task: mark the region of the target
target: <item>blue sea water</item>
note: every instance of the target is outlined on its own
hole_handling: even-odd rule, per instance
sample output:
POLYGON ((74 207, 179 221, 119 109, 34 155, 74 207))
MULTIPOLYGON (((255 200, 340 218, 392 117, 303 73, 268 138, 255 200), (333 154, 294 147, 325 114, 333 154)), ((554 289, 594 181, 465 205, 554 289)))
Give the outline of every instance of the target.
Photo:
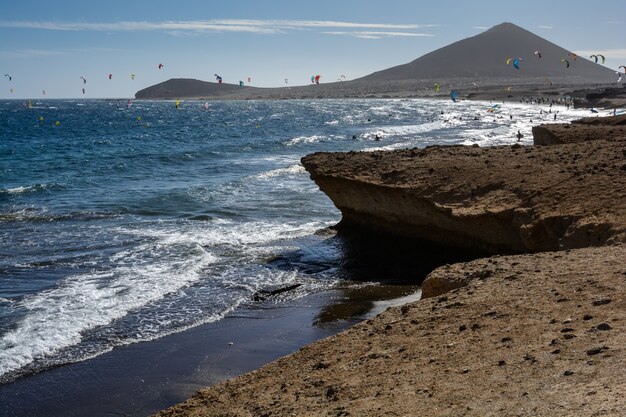
POLYGON ((490 146, 516 143, 517 130, 525 135, 521 143, 532 143, 531 125, 554 120, 550 110, 558 111, 559 123, 586 115, 589 111, 542 107, 520 104, 502 104, 493 114, 486 111, 493 103, 432 100, 340 100, 211 102, 206 112, 199 101, 184 101, 178 110, 170 101, 135 101, 129 109, 107 100, 42 100, 29 108, 19 101, 0 101, 0 384, 54 365, 91 358, 121 345, 150 340, 208 322, 219 320, 263 289, 280 285, 301 284, 291 297, 332 288, 345 278, 340 274, 341 249, 314 232, 338 222, 341 214, 309 178, 298 160, 311 152, 412 148, 438 144, 476 144, 490 146), (288 252, 292 255, 288 264, 277 267, 270 261, 288 252))

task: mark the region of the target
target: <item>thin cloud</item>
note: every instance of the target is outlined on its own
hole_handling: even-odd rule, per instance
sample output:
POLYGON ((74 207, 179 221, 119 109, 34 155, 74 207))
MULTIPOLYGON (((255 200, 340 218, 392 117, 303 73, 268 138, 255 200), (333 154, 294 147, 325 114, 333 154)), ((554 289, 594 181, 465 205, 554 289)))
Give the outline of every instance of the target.
POLYGON ((431 37, 435 35, 422 33, 400 32, 369 31, 326 31, 322 34, 335 35, 346 36, 350 36, 365 39, 379 39, 393 37, 431 37))
POLYGON ((108 48, 91 48, 89 49, 60 49, 56 50, 52 49, 33 49, 11 50, 0 50, 0 58, 10 59, 25 58, 47 57, 66 56, 96 51, 105 52, 118 52, 120 49, 108 48))
MULTIPOLYGON (((432 24, 421 25, 415 24, 363 23, 353 22, 329 21, 287 20, 218 19, 211 20, 187 21, 163 21, 159 22, 139 21, 124 21, 104 23, 80 22, 20 21, 0 21, 0 28, 70 31, 163 31, 167 33, 179 35, 184 32, 238 32, 264 34, 270 34, 283 33, 290 30, 323 29, 335 28, 342 29, 368 29, 397 31, 398 30, 413 30, 423 28, 430 28, 440 26, 432 24)), ((390 36, 385 34, 377 35, 369 35, 365 30, 359 35, 352 36, 390 36)), ((419 34, 415 35, 394 35, 397 36, 423 36, 419 34)))
POLYGON ((549 25, 541 25, 539 26, 538 27, 538 28, 543 29, 553 29, 553 26, 549 25))
POLYGON ((600 49, 596 50, 580 50, 576 51, 577 55, 584 57, 588 57, 591 55, 595 55, 599 54, 604 55, 607 60, 614 59, 626 59, 626 49, 600 49))
POLYGON ((484 30, 489 29, 489 27, 483 26, 476 26, 472 28, 475 29, 484 30))

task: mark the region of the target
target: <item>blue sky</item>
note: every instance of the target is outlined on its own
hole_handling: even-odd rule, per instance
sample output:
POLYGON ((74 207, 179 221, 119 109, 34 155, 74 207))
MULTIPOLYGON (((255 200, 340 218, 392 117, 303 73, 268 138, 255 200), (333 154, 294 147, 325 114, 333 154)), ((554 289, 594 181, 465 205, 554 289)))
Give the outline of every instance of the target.
POLYGON ((626 45, 624 38, 626 3, 621 0, 571 1, 443 0, 436 1, 398 0, 372 1, 368 0, 264 1, 260 0, 214 1, 109 0, 103 1, 23 1, 4 2, 0 16, 0 98, 40 98, 45 88, 47 98, 70 97, 132 97, 137 90, 171 78, 185 77, 213 81, 215 72, 232 84, 251 77, 251 85, 262 87, 284 86, 286 77, 290 85, 307 85, 312 74, 322 74, 322 82, 336 81, 342 74, 351 79, 412 60, 424 54, 458 40, 472 36, 494 25, 507 21, 514 23, 582 56, 602 52, 607 58, 606 66, 615 69, 620 65, 626 65, 626 45), (83 96, 81 75, 88 79, 83 96))

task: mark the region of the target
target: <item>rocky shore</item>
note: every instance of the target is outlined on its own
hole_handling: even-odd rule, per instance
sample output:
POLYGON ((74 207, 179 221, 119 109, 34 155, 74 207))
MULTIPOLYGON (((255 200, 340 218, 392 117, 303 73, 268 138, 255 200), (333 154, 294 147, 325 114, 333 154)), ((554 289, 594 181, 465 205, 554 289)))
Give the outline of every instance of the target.
POLYGON ((343 213, 339 232, 396 236, 416 241, 416 249, 429 242, 452 251, 483 253, 477 260, 440 266, 430 273, 423 284, 423 299, 385 312, 342 333, 310 345, 256 371, 198 392, 190 400, 157 414, 161 416, 381 416, 423 415, 428 416, 486 416, 623 415, 626 355, 626 140, 622 135, 624 117, 584 119, 569 126, 549 125, 536 127, 536 146, 512 146, 488 148, 458 146, 369 153, 319 153, 307 156, 302 161, 312 178, 343 213))

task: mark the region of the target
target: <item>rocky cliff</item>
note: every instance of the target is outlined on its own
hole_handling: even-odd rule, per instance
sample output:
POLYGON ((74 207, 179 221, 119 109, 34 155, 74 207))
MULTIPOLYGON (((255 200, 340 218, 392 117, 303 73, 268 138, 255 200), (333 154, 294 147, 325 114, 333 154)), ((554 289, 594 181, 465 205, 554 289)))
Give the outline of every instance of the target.
POLYGON ((514 253, 548 251, 626 242, 626 141, 595 140, 549 147, 513 146, 487 148, 456 146, 383 152, 317 153, 303 158, 302 162, 322 191, 326 193, 342 213, 340 228, 348 230, 373 231, 405 236, 467 250, 481 250, 491 253, 514 253))

